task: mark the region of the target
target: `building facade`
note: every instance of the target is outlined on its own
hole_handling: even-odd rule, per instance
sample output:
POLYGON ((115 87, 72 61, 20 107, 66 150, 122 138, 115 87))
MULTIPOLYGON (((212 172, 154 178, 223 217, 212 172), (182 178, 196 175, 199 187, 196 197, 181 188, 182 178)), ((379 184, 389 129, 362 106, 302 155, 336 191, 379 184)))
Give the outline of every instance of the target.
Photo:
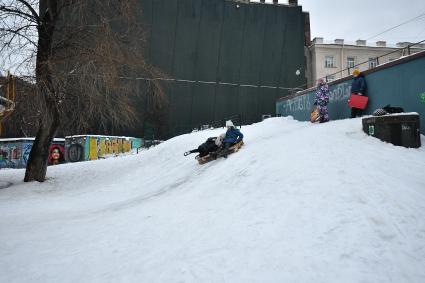
POLYGON ((408 42, 401 42, 394 45, 389 45, 384 41, 379 41, 373 44, 369 44, 364 40, 358 40, 354 43, 345 42, 344 39, 336 39, 332 42, 325 42, 323 38, 315 38, 310 46, 306 47, 306 52, 307 68, 306 72, 308 88, 314 86, 318 78, 324 78, 328 81, 334 80, 351 75, 353 70, 357 68, 362 71, 375 68, 376 66, 396 60, 401 57, 425 50, 425 44, 420 44, 414 45, 408 42))

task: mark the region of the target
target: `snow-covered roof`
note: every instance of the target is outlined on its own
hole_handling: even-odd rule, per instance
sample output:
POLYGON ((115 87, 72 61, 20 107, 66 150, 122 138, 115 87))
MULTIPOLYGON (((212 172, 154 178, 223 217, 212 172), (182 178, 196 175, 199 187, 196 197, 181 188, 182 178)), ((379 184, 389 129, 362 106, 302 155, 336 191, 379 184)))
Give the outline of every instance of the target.
MULTIPOLYGON (((25 141, 34 141, 35 139, 35 137, 26 137, 24 138, 2 138, 1 137, 0 142, 8 142, 25 141)), ((65 142, 65 139, 63 138, 54 138, 53 142, 65 142)))
POLYGON ((73 135, 71 136, 66 136, 65 139, 82 138, 90 137, 101 138, 108 138, 115 139, 113 138, 119 139, 117 138, 129 140, 130 139, 136 139, 135 137, 119 136, 114 136, 96 135, 73 135))

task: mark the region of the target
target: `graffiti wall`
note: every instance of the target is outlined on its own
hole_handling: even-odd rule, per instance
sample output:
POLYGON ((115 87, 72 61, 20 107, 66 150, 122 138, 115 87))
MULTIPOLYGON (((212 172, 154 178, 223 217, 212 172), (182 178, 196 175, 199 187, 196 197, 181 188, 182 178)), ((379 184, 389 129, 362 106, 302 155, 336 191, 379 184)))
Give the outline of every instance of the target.
MULTIPOLYGON (((68 162, 74 162, 94 160, 105 158, 131 152, 131 151, 142 147, 143 143, 141 139, 137 138, 107 136, 74 136, 63 139, 55 139, 49 149, 48 165, 56 165, 68 162)), ((34 139, 28 138, 22 139, 0 139, 0 168, 25 168, 31 151, 34 139)))
MULTIPOLYGON (((389 64, 383 65, 371 70, 365 72, 365 76, 368 88, 369 104, 365 110, 365 114, 370 114, 375 110, 383 107, 389 104, 392 106, 401 107, 407 112, 416 112, 420 114, 421 123, 421 131, 425 134, 425 81, 423 75, 423 70, 425 70, 425 52, 421 52, 389 64)), ((276 113, 282 116, 292 116, 296 119, 302 121, 309 121, 312 108, 314 103, 315 93, 315 89, 313 88, 299 93, 294 96, 280 98, 276 103, 276 113)), ((347 102, 351 92, 352 77, 348 77, 329 83, 330 91, 329 115, 331 120, 350 118, 350 109, 347 102)))
POLYGON ((140 148, 142 145, 142 139, 125 137, 105 136, 92 136, 88 135, 86 136, 78 136, 66 137, 65 149, 66 155, 66 160, 69 162, 73 162, 95 160, 130 152, 134 149, 140 148))
MULTIPOLYGON (((279 100, 276 104, 276 113, 284 116, 292 115, 296 119, 304 121, 309 120, 311 111, 314 105, 315 97, 315 89, 311 89, 302 95, 296 96, 290 99, 285 99, 279 100)), ((329 109, 330 119, 339 119, 349 117, 349 111, 347 102, 351 92, 351 80, 329 86, 330 94, 330 98, 329 109)))
MULTIPOLYGON (((32 148, 33 143, 33 139, 0 139, 0 168, 25 168, 28 161, 30 152, 32 148)), ((64 162, 63 157, 64 156, 63 152, 65 140, 56 138, 49 151, 49 165, 58 164, 64 162)))

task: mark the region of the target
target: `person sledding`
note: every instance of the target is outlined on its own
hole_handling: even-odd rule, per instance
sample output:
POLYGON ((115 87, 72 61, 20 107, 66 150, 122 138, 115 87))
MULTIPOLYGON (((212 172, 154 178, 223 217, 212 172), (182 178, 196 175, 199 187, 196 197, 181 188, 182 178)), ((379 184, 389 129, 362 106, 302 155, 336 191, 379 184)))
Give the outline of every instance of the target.
POLYGON ((196 149, 191 150, 184 153, 184 156, 186 156, 193 153, 199 153, 199 157, 204 157, 210 154, 210 153, 214 153, 218 151, 221 148, 223 140, 225 135, 223 134, 217 137, 211 137, 209 138, 196 149))
POLYGON ((226 121, 226 126, 227 130, 225 134, 225 136, 223 140, 223 148, 222 150, 218 152, 218 157, 222 157, 227 158, 227 157, 229 153, 229 149, 234 145, 239 143, 243 141, 243 134, 236 128, 231 120, 227 120, 229 121, 226 121))

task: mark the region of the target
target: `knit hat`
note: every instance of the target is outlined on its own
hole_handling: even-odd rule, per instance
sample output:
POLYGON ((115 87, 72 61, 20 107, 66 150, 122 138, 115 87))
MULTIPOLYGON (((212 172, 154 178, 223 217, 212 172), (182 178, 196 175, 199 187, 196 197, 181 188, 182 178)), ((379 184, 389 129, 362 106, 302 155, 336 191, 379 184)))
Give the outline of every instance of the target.
POLYGON ((317 81, 318 85, 326 84, 325 83, 325 79, 323 78, 319 78, 317 81))
POLYGON ((357 69, 356 68, 353 72, 353 76, 358 76, 360 73, 361 72, 357 69))
POLYGON ((234 127, 234 125, 232 121, 231 120, 227 120, 229 121, 226 121, 226 127, 234 127))

